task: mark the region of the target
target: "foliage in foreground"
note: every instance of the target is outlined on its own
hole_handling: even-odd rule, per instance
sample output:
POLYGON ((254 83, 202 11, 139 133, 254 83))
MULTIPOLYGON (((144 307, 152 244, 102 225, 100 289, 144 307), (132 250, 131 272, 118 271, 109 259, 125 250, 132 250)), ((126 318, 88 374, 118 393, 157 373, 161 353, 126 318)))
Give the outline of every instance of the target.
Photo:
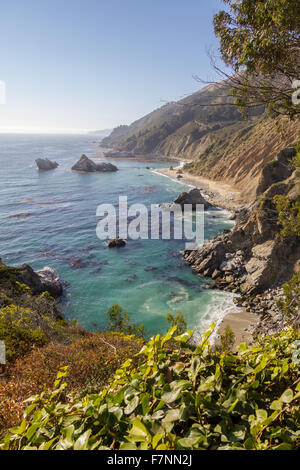
POLYGON ((278 302, 278 306, 287 318, 291 325, 295 328, 299 328, 300 318, 300 271, 295 273, 291 280, 283 284, 283 291, 284 295, 282 299, 278 302))
POLYGON ((140 349, 142 342, 134 337, 129 337, 121 334, 101 333, 91 333, 87 332, 84 336, 70 344, 64 344, 57 342, 52 342, 42 347, 36 347, 24 356, 19 358, 7 367, 6 373, 0 379, 0 436, 11 427, 20 423, 27 404, 23 402, 33 395, 40 394, 45 389, 48 393, 52 389, 58 370, 64 366, 68 366, 68 376, 66 380, 67 386, 65 390, 66 395, 72 393, 77 397, 81 397, 88 393, 100 392, 113 377, 117 369, 129 358, 133 358, 140 349))
POLYGON ((55 390, 50 394, 44 393, 32 398, 21 425, 10 430, 0 445, 0 449, 73 449, 77 450, 90 449, 155 449, 159 450, 172 449, 295 449, 299 444, 300 437, 299 424, 299 404, 300 390, 299 367, 299 337, 292 329, 264 339, 249 349, 242 343, 237 354, 216 353, 209 346, 209 331, 204 337, 200 345, 195 349, 186 344, 191 332, 174 338, 177 327, 173 327, 165 337, 158 335, 150 340, 139 352, 139 365, 128 359, 116 373, 115 378, 108 387, 97 394, 87 395, 81 400, 71 399, 66 402, 64 378, 67 374, 67 367, 60 372, 55 383, 55 390))
POLYGON ((126 335, 134 335, 138 338, 144 338, 149 333, 145 329, 144 324, 138 325, 135 323, 131 323, 130 319, 130 315, 125 311, 122 308, 119 304, 114 304, 107 312, 106 314, 108 318, 107 323, 107 330, 111 332, 120 332, 126 335))

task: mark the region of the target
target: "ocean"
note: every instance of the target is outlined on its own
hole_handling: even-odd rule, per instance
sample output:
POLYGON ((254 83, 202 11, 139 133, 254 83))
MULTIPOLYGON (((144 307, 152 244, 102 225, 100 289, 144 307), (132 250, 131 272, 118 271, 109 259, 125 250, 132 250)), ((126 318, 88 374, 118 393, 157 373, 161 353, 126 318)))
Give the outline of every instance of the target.
MULTIPOLYGON (((196 276, 182 261, 180 251, 184 249, 184 240, 129 240, 126 247, 117 250, 109 249, 96 235, 96 210, 99 204, 107 203, 116 205, 120 195, 127 196, 129 204, 142 203, 149 207, 153 204, 172 202, 181 192, 190 188, 181 183, 162 176, 146 168, 150 166, 153 170, 170 165, 163 162, 159 164, 131 161, 110 161, 119 168, 119 172, 103 174, 86 174, 74 173, 70 169, 83 153, 90 157, 99 151, 99 144, 94 141, 95 137, 90 135, 29 135, 1 134, 0 139, 0 255, 6 264, 17 266, 27 262, 36 270, 50 265, 57 270, 66 287, 62 305, 65 317, 71 320, 77 320, 83 327, 93 330, 104 330, 107 320, 106 312, 114 304, 118 304, 130 314, 131 320, 139 324, 143 323, 151 334, 167 331, 166 314, 180 312, 184 314, 189 328, 202 332, 214 321, 219 321, 227 311, 234 309, 233 294, 205 288, 208 282, 196 276), (39 157, 46 157, 57 161, 60 165, 57 169, 47 172, 38 172, 34 160, 39 157)), ((233 225, 225 210, 208 210, 205 215, 205 239, 211 239, 233 225)))

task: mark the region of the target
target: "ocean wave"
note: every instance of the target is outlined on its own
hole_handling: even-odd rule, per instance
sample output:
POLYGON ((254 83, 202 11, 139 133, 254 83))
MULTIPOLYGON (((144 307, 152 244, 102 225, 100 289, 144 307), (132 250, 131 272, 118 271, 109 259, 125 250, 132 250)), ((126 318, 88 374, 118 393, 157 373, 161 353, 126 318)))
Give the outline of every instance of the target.
POLYGON ((195 328, 193 336, 193 342, 198 344, 201 340, 202 336, 214 322, 216 326, 210 338, 210 344, 213 345, 217 338, 219 328, 225 317, 230 313, 238 313, 242 310, 238 307, 237 307, 233 300, 235 298, 239 295, 236 294, 228 293, 221 291, 213 291, 214 293, 213 302, 209 303, 205 312, 203 313, 198 326, 195 328))
POLYGON ((171 180, 172 181, 190 188, 195 190, 196 186, 189 184, 183 181, 177 179, 168 175, 166 175, 156 170, 151 170, 151 172, 157 175, 159 175, 171 180))

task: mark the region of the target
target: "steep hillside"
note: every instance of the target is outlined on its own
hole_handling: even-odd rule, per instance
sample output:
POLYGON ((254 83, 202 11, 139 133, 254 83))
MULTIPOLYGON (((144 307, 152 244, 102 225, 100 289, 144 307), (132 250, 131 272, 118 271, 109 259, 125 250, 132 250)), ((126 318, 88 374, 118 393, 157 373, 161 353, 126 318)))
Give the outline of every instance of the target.
POLYGON ((254 110, 247 119, 243 118, 236 107, 232 106, 232 99, 228 82, 224 81, 217 85, 211 85, 176 103, 168 104, 128 126, 121 126, 115 129, 110 136, 103 140, 102 145, 124 151, 129 151, 136 155, 154 154, 160 156, 168 156, 187 161, 186 171, 212 179, 227 182, 238 189, 246 189, 245 196, 248 200, 255 198, 258 183, 262 169, 266 164, 275 159, 281 149, 295 143, 300 131, 300 122, 268 118, 261 107, 254 110))
POLYGON ((267 164, 277 159, 278 154, 282 148, 293 145, 298 139, 300 128, 300 121, 295 122, 291 121, 275 120, 262 116, 257 121, 249 120, 240 123, 239 129, 234 125, 206 137, 195 148, 193 161, 185 166, 186 171, 212 179, 226 182, 243 191, 244 200, 254 200, 258 193, 258 187, 262 172, 267 164))
MULTIPOLYGON (((175 154, 182 151, 183 147, 187 147, 209 133, 221 128, 243 121, 239 112, 232 104, 232 99, 229 94, 230 88, 225 81, 218 85, 210 85, 180 101, 176 103, 170 103, 165 105, 133 123, 129 126, 120 126, 115 129, 110 136, 104 139, 101 145, 108 147, 115 147, 121 150, 131 151, 137 154, 156 153, 175 154), (177 146, 170 148, 170 139, 177 141, 177 146)), ((261 115, 262 110, 258 110, 255 114, 261 115)))

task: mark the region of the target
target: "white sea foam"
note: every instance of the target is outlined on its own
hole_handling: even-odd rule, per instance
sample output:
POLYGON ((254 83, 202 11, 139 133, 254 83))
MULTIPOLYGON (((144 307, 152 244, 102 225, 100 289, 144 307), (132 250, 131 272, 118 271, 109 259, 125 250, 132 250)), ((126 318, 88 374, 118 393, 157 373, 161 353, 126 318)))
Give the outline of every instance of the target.
POLYGON ((178 182, 176 183, 192 188, 190 189, 195 189, 196 187, 196 186, 189 184, 181 180, 165 174, 160 172, 156 170, 151 170, 152 173, 162 176, 171 180, 171 181, 178 182))
POLYGON ((219 328, 225 317, 230 313, 238 313, 242 310, 234 303, 233 299, 237 297, 237 294, 227 293, 220 291, 216 291, 214 294, 214 301, 209 303, 206 310, 202 316, 193 336, 193 342, 198 343, 200 342, 202 336, 214 322, 216 326, 210 338, 210 344, 214 344, 217 338, 219 328))

